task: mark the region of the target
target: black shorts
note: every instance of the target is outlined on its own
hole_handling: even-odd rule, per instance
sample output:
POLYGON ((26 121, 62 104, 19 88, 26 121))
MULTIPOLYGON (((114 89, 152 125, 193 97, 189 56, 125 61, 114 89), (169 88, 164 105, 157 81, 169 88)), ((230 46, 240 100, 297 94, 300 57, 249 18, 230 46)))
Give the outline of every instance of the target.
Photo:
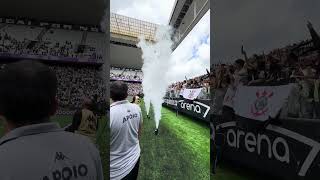
POLYGON ((138 176, 139 169, 140 157, 139 158, 136 164, 129 174, 122 179, 123 180, 136 180, 138 176))

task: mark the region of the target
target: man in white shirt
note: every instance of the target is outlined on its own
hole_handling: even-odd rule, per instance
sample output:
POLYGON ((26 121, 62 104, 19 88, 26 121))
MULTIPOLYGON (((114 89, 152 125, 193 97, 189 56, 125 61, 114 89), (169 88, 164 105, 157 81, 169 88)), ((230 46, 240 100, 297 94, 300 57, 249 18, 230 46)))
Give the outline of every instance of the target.
POLYGON ((57 101, 56 97, 58 84, 56 74, 47 66, 39 62, 31 60, 23 60, 6 65, 6 67, 0 71, 0 84, 2 85, 0 91, 0 123, 4 123, 5 134, 0 140, 0 179, 3 180, 53 180, 51 179, 103 180, 103 173, 99 151, 85 136, 64 131, 57 123, 51 122, 50 117, 54 115, 57 109, 57 101))
POLYGON ((128 87, 125 83, 118 81, 111 83, 110 90, 110 96, 113 101, 111 105, 110 112, 110 176, 110 180, 133 180, 137 179, 139 167, 140 151, 139 139, 141 132, 142 121, 143 121, 140 107, 136 104, 131 103, 126 99, 128 95, 128 87))
POLYGON ((235 61, 235 67, 236 67, 234 75, 234 86, 238 86, 240 84, 246 84, 248 80, 248 76, 247 69, 245 63, 246 62, 241 59, 239 59, 235 61))

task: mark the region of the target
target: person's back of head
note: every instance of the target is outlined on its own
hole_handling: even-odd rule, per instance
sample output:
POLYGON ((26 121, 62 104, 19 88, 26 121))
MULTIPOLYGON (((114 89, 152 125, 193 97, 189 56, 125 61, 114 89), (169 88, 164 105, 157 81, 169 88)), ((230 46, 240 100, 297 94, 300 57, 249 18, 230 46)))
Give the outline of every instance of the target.
POLYGON ((89 110, 92 110, 93 102, 92 100, 87 97, 84 97, 83 100, 82 104, 82 108, 85 108, 89 110))
POLYGON ((57 90, 57 79, 55 73, 47 66, 39 62, 31 60, 24 60, 8 64, 0 73, 0 82, 1 86, 0 91, 0 115, 5 117, 6 121, 12 124, 16 127, 32 124, 37 124, 46 121, 49 117, 55 113, 57 106, 56 94, 57 90))
POLYGON ((119 101, 125 100, 128 96, 128 88, 127 84, 121 81, 114 81, 116 82, 112 82, 110 86, 110 96, 111 98, 114 102, 119 101))

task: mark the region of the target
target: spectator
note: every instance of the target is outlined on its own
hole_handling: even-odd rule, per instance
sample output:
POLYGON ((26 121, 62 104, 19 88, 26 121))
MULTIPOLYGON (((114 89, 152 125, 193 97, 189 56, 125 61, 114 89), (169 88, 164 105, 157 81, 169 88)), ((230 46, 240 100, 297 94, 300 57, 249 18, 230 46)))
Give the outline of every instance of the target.
POLYGON ((91 139, 92 143, 96 144, 96 135, 98 127, 97 117, 96 116, 93 111, 92 107, 93 103, 91 99, 85 98, 83 102, 83 107, 75 113, 73 117, 73 121, 71 126, 72 128, 72 132, 74 132, 86 136, 91 139))
MULTIPOLYGON (((86 45, 84 52, 77 51, 78 46, 78 42, 81 41, 81 36, 74 36, 79 38, 65 41, 65 37, 68 37, 70 33, 77 34, 80 32, 74 31, 69 31, 58 29, 50 29, 47 33, 42 35, 43 39, 39 41, 38 37, 39 38, 43 29, 42 27, 32 28, 29 26, 14 25, 10 24, 11 25, 7 25, 0 29, 0 53, 5 53, 9 56, 31 56, 35 58, 62 59, 66 58, 71 59, 77 61, 79 57, 85 58, 89 61, 94 62, 103 62, 102 55, 96 48, 91 46, 99 46, 95 44, 86 45), (27 37, 22 39, 21 38, 22 35, 18 32, 29 33, 27 37), (15 30, 20 28, 20 31, 15 30), (59 34, 54 32, 59 31, 59 34)), ((23 36, 27 36, 24 33, 23 36)))
MULTIPOLYGON (((0 83, 2 86, 0 89, 0 108, 1 116, 4 117, 6 133, 0 140, 0 168, 1 170, 0 179, 9 179, 13 180, 28 179, 52 179, 63 176, 61 170, 66 169, 71 172, 71 168, 78 169, 82 169, 82 173, 78 173, 78 178, 103 180, 102 166, 99 153, 95 146, 86 137, 67 132, 60 128, 57 123, 50 122, 50 117, 54 115, 57 109, 57 101, 56 97, 57 87, 57 79, 55 73, 43 64, 29 60, 27 61, 21 61, 9 64, 0 72, 0 83)), ((76 176, 69 174, 68 178, 77 178, 76 176)))
POLYGON ((319 119, 319 100, 318 96, 319 90, 319 77, 320 53, 313 46, 311 40, 306 40, 301 42, 278 49, 273 50, 266 54, 258 55, 254 54, 252 57, 248 57, 242 46, 241 52, 245 59, 246 60, 237 59, 233 65, 227 64, 216 64, 211 67, 211 72, 215 74, 212 75, 210 80, 212 89, 211 93, 214 94, 218 91, 222 91, 229 87, 236 88, 239 84, 252 86, 263 85, 261 86, 280 85, 293 83, 295 87, 291 95, 288 100, 288 107, 287 112, 290 117, 294 117, 313 118, 315 116, 319 119))
MULTIPOLYGON (((55 72, 57 77, 58 83, 58 87, 57 94, 59 110, 58 111, 64 110, 69 111, 74 111, 82 106, 82 101, 83 97, 88 97, 92 98, 97 95, 97 102, 105 102, 105 88, 102 77, 101 73, 102 69, 98 67, 92 66, 86 66, 74 64, 59 64, 59 65, 49 63, 48 67, 55 72)), ((3 67, 7 64, 2 64, 3 67)))
POLYGON ((113 102, 110 109, 110 176, 110 180, 119 179, 126 179, 135 180, 138 176, 140 156, 140 150, 139 140, 141 133, 142 121, 142 116, 140 107, 136 104, 130 103, 126 100, 128 93, 127 94, 128 88, 126 84, 120 81, 116 81, 111 84, 110 89, 110 95, 113 102))

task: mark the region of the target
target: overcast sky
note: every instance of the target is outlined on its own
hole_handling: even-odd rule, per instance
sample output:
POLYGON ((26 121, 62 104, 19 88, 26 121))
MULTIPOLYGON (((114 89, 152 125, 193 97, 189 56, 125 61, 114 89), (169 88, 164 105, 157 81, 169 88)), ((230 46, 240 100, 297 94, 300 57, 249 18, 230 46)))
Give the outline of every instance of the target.
POLYGON ((173 7, 174 3, 175 0, 111 0, 110 2, 110 6, 111 12, 143 20, 154 23, 167 25, 168 23, 170 14, 173 7))
POLYGON ((239 1, 231 0, 214 0, 213 11, 212 9, 213 26, 212 37, 213 35, 214 52, 212 55, 212 63, 217 62, 220 60, 233 60, 236 58, 241 57, 241 46, 243 43, 249 55, 256 53, 268 52, 272 49, 283 47, 291 43, 298 42, 310 37, 306 24, 309 19, 312 22, 317 32, 320 33, 320 0, 243 0, 239 1))
MULTIPOLYGON (((205 14, 205 15, 194 28, 175 51, 173 53, 173 60, 175 65, 170 69, 170 81, 174 82, 184 80, 185 77, 190 78, 201 75, 206 73, 206 69, 209 69, 210 63, 210 11, 205 14)), ((158 24, 168 25, 170 16, 174 5, 175 0, 110 0, 110 6, 111 12, 147 21, 158 24)))

